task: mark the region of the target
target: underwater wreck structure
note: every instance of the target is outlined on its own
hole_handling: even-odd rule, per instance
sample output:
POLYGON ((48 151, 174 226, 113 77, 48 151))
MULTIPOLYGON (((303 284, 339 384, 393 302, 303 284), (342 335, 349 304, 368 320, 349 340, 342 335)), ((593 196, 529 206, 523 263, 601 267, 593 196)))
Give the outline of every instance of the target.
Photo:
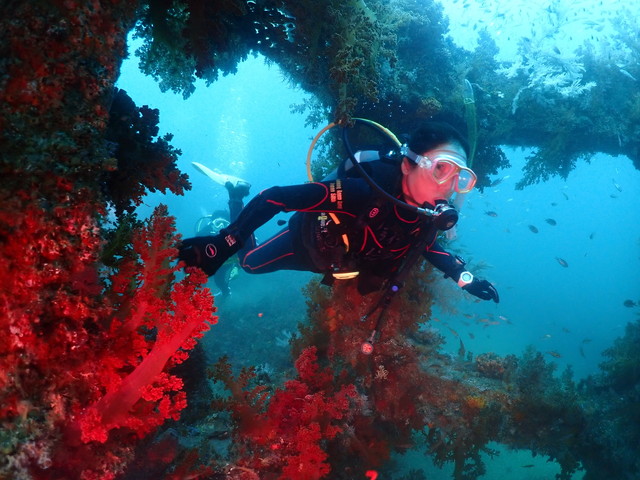
MULTIPOLYGON (((215 401, 234 421, 232 456, 224 462, 208 459, 163 440, 150 449, 142 447, 165 422, 178 419, 188 397, 181 378, 171 373, 188 355, 203 332, 215 321, 213 301, 202 274, 196 271, 176 282, 176 233, 162 206, 144 223, 133 212, 147 190, 181 194, 190 184, 174 165, 180 151, 170 145, 171 137, 158 138, 158 111, 136 105, 114 86, 126 49, 126 37, 133 29, 145 42, 139 53, 143 70, 166 88, 190 95, 196 77, 213 83, 220 74, 231 73, 247 55, 260 54, 315 97, 306 107, 311 124, 334 120, 346 125, 354 115, 374 119, 397 131, 406 131, 418 119, 449 111, 464 115, 464 85, 473 87, 478 142, 474 165, 482 183, 508 163, 500 145, 538 147, 528 163, 522 187, 552 175, 567 175, 578 158, 597 152, 627 155, 640 169, 640 93, 619 88, 620 69, 585 47, 577 78, 551 63, 546 74, 523 63, 506 68, 495 60, 495 45, 485 32, 476 51, 467 53, 446 39, 447 20, 436 2, 361 0, 345 1, 197 0, 101 1, 53 0, 49 2, 5 2, 2 7, 0 54, 0 320, 4 334, 0 338, 0 478, 124 478, 136 467, 169 478, 363 478, 367 469, 383 470, 389 454, 418 444, 438 463, 453 462, 455 479, 477 478, 484 471, 480 454, 491 440, 555 458, 565 479, 581 467, 589 478, 637 476, 640 469, 633 447, 639 443, 638 381, 638 325, 629 325, 626 335, 612 346, 600 375, 576 385, 568 374, 558 379, 540 354, 502 358, 489 354, 445 360, 438 355, 439 338, 417 330, 418 319, 432 304, 428 295, 408 295, 412 289, 428 290, 429 270, 419 270, 389 311, 384 340, 365 362, 345 339, 364 336, 360 326, 339 313, 353 308, 354 286, 340 285, 330 297, 319 285, 309 285, 309 322, 294 346, 297 375, 275 390, 257 382, 250 370, 235 376, 223 362, 212 368, 211 376, 227 385, 231 395, 215 401)), ((626 36, 629 55, 639 55, 638 43, 626 36)))

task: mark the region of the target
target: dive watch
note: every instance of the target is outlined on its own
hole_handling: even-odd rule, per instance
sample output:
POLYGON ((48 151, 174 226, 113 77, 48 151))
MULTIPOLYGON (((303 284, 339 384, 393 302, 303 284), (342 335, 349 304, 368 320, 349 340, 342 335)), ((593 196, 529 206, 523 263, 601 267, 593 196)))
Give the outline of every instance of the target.
POLYGON ((460 275, 459 279, 457 283, 461 288, 472 283, 474 278, 473 274, 471 272, 467 271, 463 271, 460 275))

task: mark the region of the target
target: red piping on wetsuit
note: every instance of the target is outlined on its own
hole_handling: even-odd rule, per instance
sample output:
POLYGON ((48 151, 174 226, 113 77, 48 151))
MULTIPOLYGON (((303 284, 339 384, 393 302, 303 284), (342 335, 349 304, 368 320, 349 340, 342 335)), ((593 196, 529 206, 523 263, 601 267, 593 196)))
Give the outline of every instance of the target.
POLYGON ((401 252, 395 258, 394 256, 394 260, 400 258, 404 256, 409 249, 410 247, 409 243, 408 245, 398 249, 392 249, 389 251, 396 252, 401 252))
POLYGON ((441 251, 431 250, 431 248, 434 244, 436 242, 437 236, 436 236, 431 243, 426 247, 426 251, 437 254, 444 255, 450 257, 451 257, 451 254, 445 251, 441 251))
MULTIPOLYGON (((394 212, 397 218, 401 221, 405 223, 414 223, 418 222, 419 218, 416 214, 416 217, 412 220, 408 220, 403 218, 399 213, 398 206, 394 204, 394 212)), ((396 198, 400 198, 399 196, 396 198)))
POLYGON ((253 253, 259 250, 281 236, 289 233, 289 230, 285 230, 271 239, 246 253, 242 260, 242 269, 246 268, 252 271, 256 270, 274 262, 281 259, 294 254, 293 252, 287 253, 276 258, 272 259, 267 262, 257 266, 253 267, 246 262, 247 258, 253 253))
POLYGON ((367 243, 367 240, 370 232, 371 237, 373 241, 380 249, 384 248, 378 241, 373 231, 370 227, 371 226, 366 225, 364 231, 364 236, 362 245, 360 251, 361 252, 363 251, 367 243))
POLYGON ((285 204, 271 199, 267 199, 266 202, 283 208, 286 212, 295 211, 309 213, 321 212, 326 213, 335 213, 344 214, 355 218, 356 215, 346 211, 342 210, 335 210, 321 209, 315 210, 315 208, 325 202, 325 201, 329 195, 329 192, 327 186, 321 183, 314 182, 313 184, 322 186, 325 190, 325 194, 323 198, 315 204, 303 209, 291 209, 285 204))

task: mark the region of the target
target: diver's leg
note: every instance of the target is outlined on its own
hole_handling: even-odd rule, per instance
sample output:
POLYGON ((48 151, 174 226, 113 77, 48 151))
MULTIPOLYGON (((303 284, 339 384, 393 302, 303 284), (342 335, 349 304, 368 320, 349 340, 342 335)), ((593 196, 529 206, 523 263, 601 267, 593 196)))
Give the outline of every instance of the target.
POLYGON ((318 271, 310 259, 294 245, 295 239, 290 229, 287 227, 269 239, 254 248, 247 251, 240 258, 240 264, 242 269, 249 273, 267 273, 279 270, 318 271))
POLYGON ((216 285, 220 291, 220 295, 224 297, 229 296, 231 292, 229 285, 229 273, 233 266, 232 262, 227 262, 221 266, 214 275, 213 277, 216 285))
POLYGON ((239 182, 234 186, 230 182, 226 184, 229 193, 229 204, 231 224, 226 230, 225 235, 229 235, 232 240, 241 239, 241 246, 237 251, 241 265, 247 271, 251 272, 256 268, 262 272, 285 269, 317 271, 316 267, 307 257, 306 249, 301 246, 302 238, 299 229, 282 237, 274 237, 260 246, 257 245, 253 232, 280 211, 307 211, 315 209, 321 209, 326 202, 330 202, 329 187, 321 183, 312 183, 282 187, 272 187, 262 191, 245 206, 243 206, 243 198, 249 193, 248 184, 239 182), (255 259, 264 257, 268 264, 276 263, 270 267, 264 266, 255 259))

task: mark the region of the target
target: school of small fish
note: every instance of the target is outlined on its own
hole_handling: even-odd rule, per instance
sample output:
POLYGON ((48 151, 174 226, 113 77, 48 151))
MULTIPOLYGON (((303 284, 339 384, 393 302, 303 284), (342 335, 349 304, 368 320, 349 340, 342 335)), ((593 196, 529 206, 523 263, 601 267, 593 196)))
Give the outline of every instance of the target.
POLYGON ((569 70, 571 66, 578 64, 578 49, 588 41, 592 49, 603 55, 616 54, 612 58, 621 75, 633 81, 638 81, 627 69, 634 61, 632 52, 625 53, 619 47, 620 39, 616 37, 621 25, 625 25, 632 32, 638 31, 637 20, 640 16, 640 4, 636 2, 621 2, 601 0, 587 0, 565 1, 543 0, 536 2, 517 0, 506 2, 495 0, 441 0, 445 13, 449 18, 449 35, 454 42, 466 49, 474 50, 480 33, 484 28, 493 38, 500 50, 500 59, 512 60, 520 54, 529 53, 525 49, 533 50, 539 53, 540 64, 556 62, 569 70))
MULTIPOLYGON (((623 82, 639 82, 637 52, 625 45, 622 39, 624 35, 636 39, 640 26, 640 2, 621 2, 601 0, 541 0, 537 2, 518 0, 507 2, 496 0, 441 0, 449 25, 448 37, 456 44, 471 51, 477 47, 481 32, 489 33, 499 49, 496 58, 501 66, 499 72, 511 78, 527 74, 529 82, 526 88, 529 95, 536 90, 543 92, 554 91, 564 98, 579 95, 595 86, 593 79, 582 77, 586 70, 583 60, 585 51, 611 65, 612 81, 623 82)), ((505 227, 505 231, 524 231, 534 241, 548 241, 553 234, 571 227, 571 223, 560 212, 565 204, 577 196, 569 190, 557 192, 557 197, 550 202, 551 207, 557 207, 560 222, 550 214, 526 215, 530 210, 523 211, 521 218, 505 227)), ((465 312, 459 315, 457 324, 440 323, 457 341, 459 359, 469 353, 463 341, 472 344, 482 332, 491 332, 513 323, 506 315, 494 313, 485 314, 465 312)), ((553 270, 562 279, 581 273, 579 258, 584 252, 569 251, 549 252, 548 261, 560 265, 553 270)), ((564 334, 573 335, 566 327, 539 335, 539 340, 547 345, 539 350, 553 359, 563 359, 563 355, 572 356, 563 348, 554 349, 564 334)), ((610 182, 605 178, 607 190, 605 195, 617 202, 632 190, 627 179, 616 171, 610 182)), ((513 220, 497 206, 488 203, 480 210, 494 226, 513 220)), ((591 348, 592 338, 574 341, 574 347, 581 357, 587 357, 591 348)), ((621 298, 616 300, 619 308, 640 309, 640 298, 621 298)), ((587 231, 583 234, 594 248, 605 236, 604 231, 587 231)), ((508 176, 493 178, 488 185, 493 189, 502 188, 508 176)), ((518 94, 511 102, 512 114, 518 110, 518 94)), ((474 85, 481 92, 492 88, 487 85, 474 85)), ((535 464, 521 464, 522 469, 534 468, 535 464)), ((508 93, 494 92, 503 98, 508 93)))

